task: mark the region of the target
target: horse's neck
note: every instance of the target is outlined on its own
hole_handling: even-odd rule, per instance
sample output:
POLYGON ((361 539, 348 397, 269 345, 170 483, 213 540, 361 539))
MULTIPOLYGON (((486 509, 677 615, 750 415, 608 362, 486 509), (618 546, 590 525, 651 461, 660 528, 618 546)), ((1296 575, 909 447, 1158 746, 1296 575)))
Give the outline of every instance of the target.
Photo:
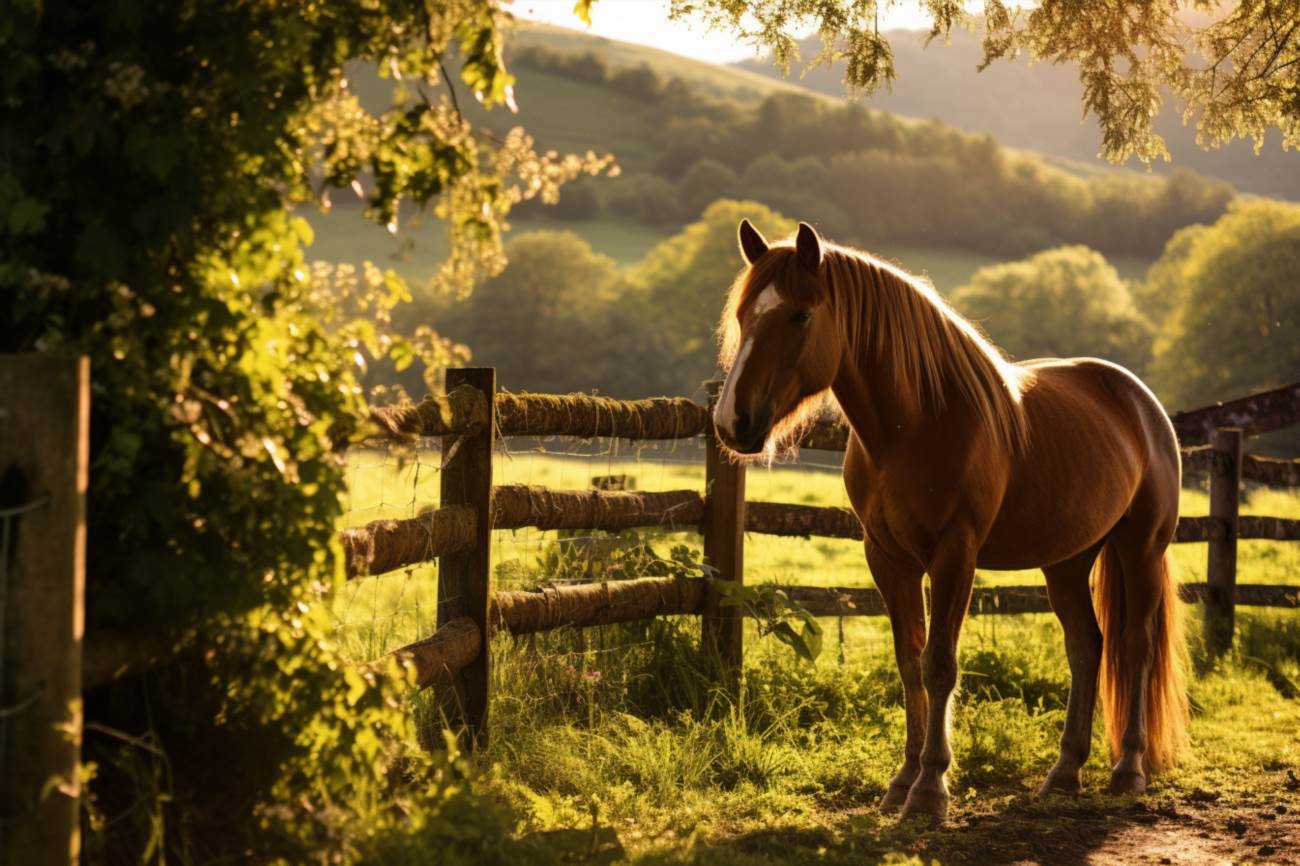
POLYGON ((947 389, 942 408, 936 413, 917 404, 917 396, 900 392, 894 362, 886 353, 873 351, 866 343, 859 345, 852 344, 864 338, 861 328, 843 329, 849 339, 832 390, 848 422, 864 445, 873 463, 879 466, 914 443, 919 445, 926 432, 940 425, 954 444, 964 440, 962 430, 973 432, 974 407, 955 388, 947 389))
POLYGON ((902 394, 890 359, 876 356, 862 347, 848 347, 831 388, 850 426, 862 442, 874 465, 881 466, 913 444, 920 447, 928 432, 940 427, 954 445, 965 440, 964 430, 973 435, 975 414, 969 402, 955 389, 949 389, 945 395, 943 408, 936 410, 922 408, 913 396, 902 394))
POLYGON ((849 424, 863 444, 873 463, 881 466, 915 430, 921 419, 919 410, 898 393, 892 370, 885 369, 885 364, 874 364, 859 358, 846 357, 832 386, 832 391, 849 424))

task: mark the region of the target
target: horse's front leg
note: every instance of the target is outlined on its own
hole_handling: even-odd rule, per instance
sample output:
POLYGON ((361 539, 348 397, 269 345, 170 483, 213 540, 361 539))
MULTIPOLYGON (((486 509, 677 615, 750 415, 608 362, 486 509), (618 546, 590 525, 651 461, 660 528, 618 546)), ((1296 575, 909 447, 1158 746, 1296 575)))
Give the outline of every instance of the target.
POLYGON ((920 757, 921 769, 905 801, 902 816, 924 815, 936 822, 942 821, 946 815, 948 800, 946 773, 952 761, 949 733, 950 701, 958 680, 957 649, 959 634, 970 603, 976 555, 975 543, 969 537, 951 536, 937 550, 930 567, 932 605, 929 637, 922 655, 922 678, 928 697, 928 714, 924 744, 920 757))
POLYGON ((866 557, 874 580, 881 594, 890 618, 896 658, 904 690, 906 713, 906 744, 903 764, 891 782, 880 806, 883 811, 895 811, 902 806, 920 770, 920 757, 924 735, 928 701, 922 680, 921 657, 925 642, 925 616, 922 583, 923 569, 887 555, 868 540, 866 544, 866 557))

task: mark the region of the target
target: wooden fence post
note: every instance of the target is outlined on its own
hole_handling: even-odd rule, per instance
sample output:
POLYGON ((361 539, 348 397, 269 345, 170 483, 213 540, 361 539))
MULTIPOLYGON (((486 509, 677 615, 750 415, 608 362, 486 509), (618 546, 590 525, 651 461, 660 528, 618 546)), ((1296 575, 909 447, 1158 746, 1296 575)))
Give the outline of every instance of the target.
POLYGON ((462 368, 446 370, 447 391, 467 384, 482 393, 486 402, 486 422, 481 428, 443 437, 440 506, 460 505, 472 507, 476 513, 475 544, 468 550, 440 557, 438 577, 438 627, 457 617, 468 616, 478 627, 482 642, 479 654, 457 676, 462 718, 468 735, 467 746, 480 748, 486 744, 489 701, 488 689, 490 676, 491 528, 492 459, 495 427, 495 368, 462 368))
POLYGON ((1212 538, 1208 544, 1207 573, 1207 595, 1204 613, 1204 631, 1207 647, 1214 656, 1225 654, 1231 647, 1234 636, 1239 497, 1242 462, 1242 430, 1238 428, 1219 428, 1214 430, 1211 442, 1213 457, 1210 487, 1210 515, 1222 530, 1221 537, 1212 538))
MULTIPOLYGON (((702 526, 706 561, 715 569, 714 577, 744 584, 743 555, 745 515, 745 466, 729 460, 718 441, 710 418, 706 439, 706 494, 702 526)), ((743 608, 720 606, 720 593, 710 588, 706 590, 702 608, 702 639, 705 649, 716 651, 727 673, 727 686, 735 698, 739 697, 740 672, 743 660, 743 608)), ((716 401, 720 382, 709 382, 710 406, 716 401)))
POLYGON ((88 358, 22 355, 0 357, 0 557, 0 701, 0 864, 76 864, 79 860, 80 753, 82 732, 81 657, 84 628, 85 501, 87 487, 90 374, 88 358))

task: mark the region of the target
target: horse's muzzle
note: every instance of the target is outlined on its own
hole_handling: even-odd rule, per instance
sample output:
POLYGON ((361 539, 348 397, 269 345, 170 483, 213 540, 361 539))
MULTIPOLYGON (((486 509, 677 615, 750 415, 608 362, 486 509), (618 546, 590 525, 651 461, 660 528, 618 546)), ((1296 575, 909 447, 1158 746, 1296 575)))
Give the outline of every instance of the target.
POLYGON ((771 430, 772 424, 770 410, 765 409, 753 414, 738 411, 731 430, 718 428, 719 437, 727 447, 736 452, 748 455, 758 454, 763 451, 767 437, 771 430))

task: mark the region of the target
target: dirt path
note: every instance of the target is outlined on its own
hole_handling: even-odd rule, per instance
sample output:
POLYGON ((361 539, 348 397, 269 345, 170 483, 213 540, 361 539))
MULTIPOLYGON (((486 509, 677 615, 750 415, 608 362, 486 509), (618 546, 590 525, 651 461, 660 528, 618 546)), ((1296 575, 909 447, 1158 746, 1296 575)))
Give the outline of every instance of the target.
POLYGON ((1222 866, 1300 866, 1300 781, 1293 769, 1261 772, 1240 782, 1231 796, 1199 790, 1171 790, 1137 800, 1093 794, 1042 800, 1020 793, 953 804, 949 822, 935 829, 918 821, 903 823, 879 813, 874 806, 858 805, 824 812, 820 828, 803 823, 722 835, 710 844, 726 863, 800 864, 814 862, 824 866, 847 866, 881 862, 891 853, 915 854, 926 864, 937 862, 943 866, 1222 866))
POLYGON ((1011 866, 1064 866, 1078 863, 1093 866, 1214 866, 1243 863, 1300 866, 1300 798, 1288 796, 1270 801, 1262 798, 1223 804, 1206 795, 1189 799, 1134 803, 1118 809, 1083 801, 1054 811, 1047 807, 1011 808, 998 815, 974 815, 950 829, 916 837, 913 850, 924 859, 935 858, 946 864, 1007 864, 1011 866))

